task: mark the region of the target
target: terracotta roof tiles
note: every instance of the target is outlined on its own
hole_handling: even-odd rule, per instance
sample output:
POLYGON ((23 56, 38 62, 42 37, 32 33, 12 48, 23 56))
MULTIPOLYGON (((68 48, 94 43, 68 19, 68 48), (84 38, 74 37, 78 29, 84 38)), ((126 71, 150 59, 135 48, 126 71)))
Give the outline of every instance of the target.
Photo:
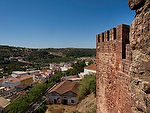
POLYGON ((96 64, 92 64, 86 67, 85 68, 87 69, 96 70, 96 64))
POLYGON ((49 93, 54 92, 56 92, 61 95, 65 93, 70 91, 76 94, 78 93, 78 92, 79 83, 78 82, 74 82, 67 80, 62 82, 49 92, 49 93))
POLYGON ((10 82, 14 82, 21 81, 17 78, 13 77, 9 77, 7 78, 3 81, 10 82))
POLYGON ((23 80, 28 78, 32 78, 32 76, 30 75, 24 75, 22 76, 18 77, 20 76, 16 77, 16 78, 20 80, 23 80))

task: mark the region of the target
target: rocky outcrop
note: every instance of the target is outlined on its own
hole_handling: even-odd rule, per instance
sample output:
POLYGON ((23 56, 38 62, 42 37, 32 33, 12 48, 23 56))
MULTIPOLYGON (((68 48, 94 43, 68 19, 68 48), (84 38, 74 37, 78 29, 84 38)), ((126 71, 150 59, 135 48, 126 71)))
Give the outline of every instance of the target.
POLYGON ((132 10, 136 10, 136 14, 135 19, 132 23, 130 29, 131 27, 130 36, 130 44, 133 50, 137 49, 141 50, 142 53, 149 54, 150 56, 150 39, 149 41, 150 33, 150 0, 129 0, 129 6, 132 10))
POLYGON ((131 84, 131 88, 132 112, 135 113, 150 113, 150 0, 129 0, 129 2, 128 3, 131 10, 136 10, 136 14, 135 19, 132 23, 130 27, 130 43, 132 50, 132 62, 130 68, 131 84))

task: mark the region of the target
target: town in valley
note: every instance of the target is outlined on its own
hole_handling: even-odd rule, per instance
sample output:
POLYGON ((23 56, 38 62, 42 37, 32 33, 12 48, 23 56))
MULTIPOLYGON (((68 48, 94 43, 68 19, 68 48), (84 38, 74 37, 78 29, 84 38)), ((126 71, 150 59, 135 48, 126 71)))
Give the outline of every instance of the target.
MULTIPOLYGON (((11 51, 14 51, 10 57, 6 57, 4 53, 1 59, 1 66, 0 71, 1 75, 0 82, 0 107, 1 112, 24 112, 28 113, 33 112, 42 112, 37 110, 42 106, 50 105, 54 104, 59 105, 77 106, 82 99, 84 98, 81 93, 81 88, 79 89, 82 83, 79 82, 84 81, 84 77, 88 75, 91 80, 95 81, 95 86, 92 88, 96 90, 96 61, 95 54, 95 49, 90 50, 92 54, 88 54, 86 53, 87 49, 68 49, 70 53, 66 53, 72 55, 71 51, 75 51, 74 54, 78 53, 78 56, 69 56, 69 58, 66 58, 66 54, 63 54, 59 51, 55 52, 49 52, 44 49, 43 50, 37 49, 39 50, 26 50, 29 48, 23 49, 13 47, 5 46, 1 46, 1 50, 11 49, 11 51), (46 56, 51 56, 51 59, 60 61, 48 63, 46 60, 50 59, 46 56), (20 52, 16 51, 28 51, 25 56, 20 52), (31 57, 33 51, 37 51, 37 55, 31 57), (40 56, 41 62, 37 62, 38 57, 42 53, 43 57, 40 56), (61 59, 68 59, 68 61, 61 62, 61 59), (32 61, 31 59, 34 59, 35 56, 37 59, 32 61), (81 55, 80 54, 84 57, 77 57, 81 55), (18 53, 20 56, 16 56, 18 53), (25 101, 24 103, 21 101, 25 101), (17 106, 21 106, 20 108, 17 106), (87 54, 87 57, 85 56, 87 54), (27 100, 30 99, 30 101, 27 100)), ((45 106, 43 111, 49 110, 45 106)), ((91 94, 92 90, 89 90, 91 91, 85 95, 91 94)), ((66 51, 65 49, 60 51, 66 51)), ((96 104, 94 101, 92 104, 96 104)), ((91 109, 94 109, 95 105, 94 107, 91 109)), ((76 109, 73 110, 76 111, 76 109)))

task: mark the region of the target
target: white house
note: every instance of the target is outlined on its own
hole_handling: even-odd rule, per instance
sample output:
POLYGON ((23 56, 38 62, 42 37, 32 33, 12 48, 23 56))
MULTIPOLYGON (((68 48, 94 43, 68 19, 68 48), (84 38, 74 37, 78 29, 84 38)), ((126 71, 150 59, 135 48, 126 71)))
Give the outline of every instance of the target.
POLYGON ((62 104, 60 103, 70 105, 74 105, 78 104, 78 102, 77 93, 79 92, 78 88, 80 84, 77 82, 75 82, 67 80, 65 81, 64 81, 57 85, 55 88, 48 92, 47 96, 50 100, 50 103, 57 104, 62 104))
POLYGON ((44 81, 44 82, 49 79, 52 75, 52 71, 50 70, 43 69, 39 71, 39 74, 41 74, 42 78, 44 81))
POLYGON ((18 85, 20 84, 20 80, 17 78, 13 77, 9 77, 3 80, 3 85, 4 87, 13 88, 18 85))
POLYGON ((87 66, 84 68, 84 72, 81 72, 79 75, 80 78, 84 78, 84 75, 89 74, 96 74, 96 64, 92 64, 88 66, 87 66))
POLYGON ((24 75, 28 74, 28 72, 22 71, 13 71, 11 75, 13 77, 21 76, 24 75))
POLYGON ((60 68, 62 72, 66 72, 67 70, 72 68, 73 67, 69 67, 66 65, 62 66, 64 67, 60 67, 60 68))

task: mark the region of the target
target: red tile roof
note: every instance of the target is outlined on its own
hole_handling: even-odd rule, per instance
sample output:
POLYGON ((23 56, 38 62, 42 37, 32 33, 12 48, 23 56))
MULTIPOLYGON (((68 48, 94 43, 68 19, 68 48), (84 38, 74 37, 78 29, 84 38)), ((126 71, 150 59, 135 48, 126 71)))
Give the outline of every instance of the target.
POLYGON ((23 76, 18 77, 20 76, 16 77, 16 78, 20 80, 23 80, 28 78, 32 78, 32 76, 30 75, 21 75, 23 76))
POLYGON ((3 79, 0 79, 0 84, 4 83, 3 82, 3 79))
POLYGON ((80 84, 78 82, 74 82, 67 80, 62 82, 49 92, 49 93, 54 92, 56 92, 61 95, 70 91, 76 94, 79 92, 78 88, 80 84))
POLYGON ((86 67, 84 68, 92 70, 96 70, 96 64, 92 64, 86 67))
POLYGON ((45 69, 40 70, 43 72, 47 72, 47 70, 45 69))
POLYGON ((7 78, 3 81, 10 82, 14 82, 21 81, 17 78, 13 77, 9 77, 7 78))

